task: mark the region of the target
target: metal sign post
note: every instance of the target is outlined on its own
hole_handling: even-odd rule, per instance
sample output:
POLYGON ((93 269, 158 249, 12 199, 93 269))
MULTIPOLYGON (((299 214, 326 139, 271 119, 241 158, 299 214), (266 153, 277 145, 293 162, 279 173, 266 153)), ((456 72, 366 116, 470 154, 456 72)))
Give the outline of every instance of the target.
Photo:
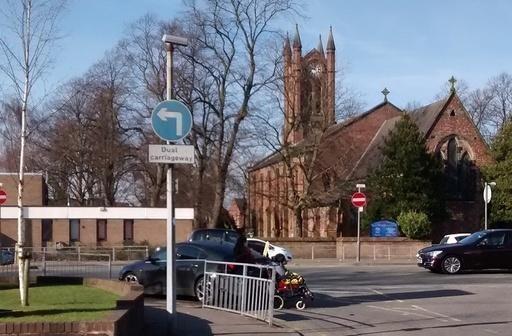
POLYGON ((365 188, 365 184, 356 184, 356 188, 358 189, 358 192, 354 193, 352 197, 352 202, 353 206, 357 208, 357 256, 356 258, 357 262, 360 262, 360 215, 363 210, 363 208, 366 204, 366 197, 361 191, 362 188, 365 188))
POLYGON ((492 196, 491 186, 495 186, 497 184, 494 182, 484 182, 484 190, 483 194, 484 204, 484 229, 487 230, 488 226, 488 204, 491 200, 492 196))
MULTIPOLYGON (((175 248, 175 225, 173 196, 174 196, 173 163, 193 163, 193 147, 182 145, 171 145, 171 142, 178 141, 186 137, 191 130, 192 126, 192 116, 190 110, 182 103, 176 100, 172 100, 173 51, 174 45, 187 46, 187 39, 170 35, 164 35, 162 39, 166 46, 166 68, 167 80, 166 101, 159 103, 154 109, 151 116, 151 122, 154 132, 163 140, 167 142, 167 145, 150 145, 148 153, 150 162, 160 163, 164 163, 168 164, 166 175, 166 184, 167 190, 166 194, 167 218, 167 230, 166 237, 167 245, 166 268, 166 309, 171 315, 171 319, 174 319, 176 310, 176 299, 175 248), (180 147, 192 147, 192 159, 190 153, 190 148, 186 150, 180 147)), ((173 327, 176 323, 172 323, 173 327)))
MULTIPOLYGON (((2 219, 1 215, 2 205, 6 202, 7 198, 7 194, 4 190, 0 189, 0 233, 1 231, 1 219, 2 219)), ((0 183, 0 187, 2 187, 2 183, 0 183)))

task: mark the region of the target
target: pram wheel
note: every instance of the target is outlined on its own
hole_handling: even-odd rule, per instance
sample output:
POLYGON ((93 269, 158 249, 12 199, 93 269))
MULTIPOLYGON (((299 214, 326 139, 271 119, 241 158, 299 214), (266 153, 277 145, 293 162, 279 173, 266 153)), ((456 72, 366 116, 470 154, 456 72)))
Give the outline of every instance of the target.
POLYGON ((275 295, 274 298, 274 309, 279 310, 281 310, 284 306, 284 299, 279 295, 275 295))
POLYGON ((295 305, 298 310, 304 310, 306 308, 306 304, 304 300, 298 300, 295 305))

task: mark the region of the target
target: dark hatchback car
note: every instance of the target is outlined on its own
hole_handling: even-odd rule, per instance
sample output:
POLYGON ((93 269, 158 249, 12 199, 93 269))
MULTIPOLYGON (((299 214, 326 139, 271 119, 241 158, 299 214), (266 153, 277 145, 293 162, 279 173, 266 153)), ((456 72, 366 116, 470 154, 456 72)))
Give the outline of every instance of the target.
POLYGON ((434 272, 441 272, 450 274, 454 274, 466 269, 512 269, 512 230, 508 229, 498 229, 494 230, 486 230, 477 232, 463 239, 456 244, 444 245, 435 245, 420 250, 417 254, 417 262, 418 266, 426 268, 434 272))
MULTIPOLYGON (((228 262, 233 262, 235 258, 234 253, 234 244, 226 243, 220 244, 214 241, 200 241, 196 242, 185 242, 176 244, 176 295, 193 296, 199 300, 202 299, 203 292, 204 260, 228 262)), ((146 260, 133 263, 122 268, 119 274, 119 280, 139 283, 143 285, 146 294, 166 294, 166 249, 162 248, 146 260)), ((254 253, 254 261, 259 264, 268 264, 268 259, 254 253)))

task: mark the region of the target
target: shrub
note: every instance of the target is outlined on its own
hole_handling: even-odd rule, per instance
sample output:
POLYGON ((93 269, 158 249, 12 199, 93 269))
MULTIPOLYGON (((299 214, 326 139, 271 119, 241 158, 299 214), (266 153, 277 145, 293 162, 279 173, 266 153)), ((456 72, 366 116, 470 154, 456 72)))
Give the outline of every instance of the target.
POLYGON ((429 238, 431 233, 431 225, 430 221, 428 217, 425 213, 421 212, 411 211, 405 211, 401 212, 397 219, 401 230, 408 238, 415 239, 422 239, 429 238))

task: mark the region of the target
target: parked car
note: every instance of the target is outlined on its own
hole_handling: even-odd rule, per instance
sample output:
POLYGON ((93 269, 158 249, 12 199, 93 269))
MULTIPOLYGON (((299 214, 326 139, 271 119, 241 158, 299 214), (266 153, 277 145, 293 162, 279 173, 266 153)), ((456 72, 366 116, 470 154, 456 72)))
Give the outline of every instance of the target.
MULTIPOLYGON (((176 295, 192 296, 201 301, 203 294, 204 260, 228 262, 234 262, 235 258, 234 253, 234 244, 226 242, 222 244, 214 241, 196 241, 192 242, 185 242, 176 244, 176 295)), ((122 268, 119 274, 119 280, 138 283, 143 285, 147 294, 166 294, 166 259, 167 253, 166 248, 161 248, 152 255, 148 259, 130 264, 122 268)), ((254 257, 252 261, 259 264, 265 264, 270 261, 255 252, 254 257)), ((235 270, 234 264, 231 268, 235 270)))
POLYGON ((4 249, 0 249, 0 265, 9 265, 14 263, 14 252, 10 250, 4 249))
POLYGON ((457 243, 461 240, 471 235, 469 234, 471 233, 458 233, 456 234, 450 234, 446 235, 440 240, 439 244, 452 244, 457 243))
POLYGON ((189 238, 189 242, 198 241, 207 241, 226 242, 231 243, 235 245, 240 235, 237 231, 229 229, 199 229, 192 232, 189 238))
POLYGON ((466 269, 508 269, 512 268, 512 230, 508 229, 498 229, 494 230, 485 230, 474 233, 455 244, 435 245, 421 249, 417 254, 417 265, 428 269, 435 272, 442 272, 450 274, 454 274, 466 269))
MULTIPOLYGON (((269 243, 268 256, 271 260, 287 261, 291 261, 293 257, 291 253, 286 249, 282 247, 269 243)), ((264 253, 265 246, 267 242, 263 240, 255 238, 247 238, 248 246, 250 248, 263 255, 264 253)))

